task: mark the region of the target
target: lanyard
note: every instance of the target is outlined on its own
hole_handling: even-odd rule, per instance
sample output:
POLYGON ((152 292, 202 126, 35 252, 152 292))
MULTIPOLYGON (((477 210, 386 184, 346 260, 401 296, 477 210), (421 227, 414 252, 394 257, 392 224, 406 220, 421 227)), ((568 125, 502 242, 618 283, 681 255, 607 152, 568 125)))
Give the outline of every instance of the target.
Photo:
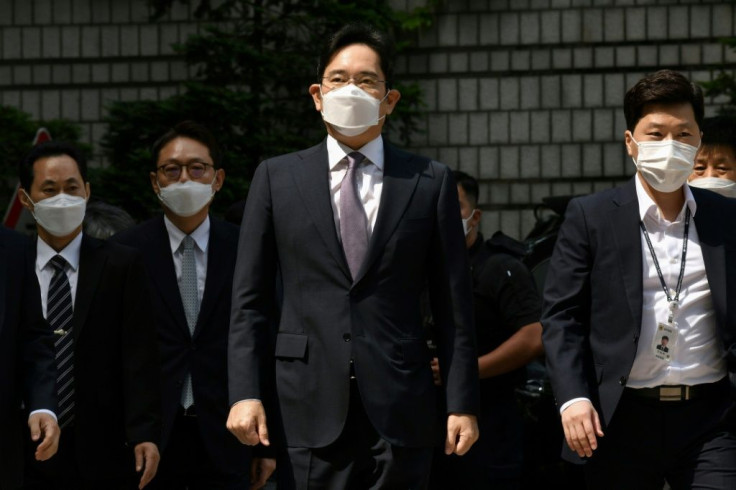
POLYGON ((683 245, 680 272, 675 292, 675 297, 672 298, 667 287, 654 249, 643 221, 640 221, 640 226, 645 238, 657 272, 659 277, 662 288, 670 305, 670 313, 668 319, 668 323, 672 323, 675 309, 677 308, 685 269, 689 229, 690 215, 689 207, 686 206, 685 222, 684 229, 683 245))

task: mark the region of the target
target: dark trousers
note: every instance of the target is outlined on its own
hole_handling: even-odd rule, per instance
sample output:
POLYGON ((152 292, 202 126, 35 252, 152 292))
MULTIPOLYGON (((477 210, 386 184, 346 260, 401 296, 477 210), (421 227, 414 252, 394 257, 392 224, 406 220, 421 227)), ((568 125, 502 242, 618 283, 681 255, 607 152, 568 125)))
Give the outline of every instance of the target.
POLYGON ((196 416, 185 416, 182 408, 177 415, 169 441, 163 450, 157 475, 146 489, 155 490, 240 490, 249 488, 250 484, 249 472, 251 468, 232 468, 231 473, 225 473, 216 466, 205 447, 196 416))
POLYGON ((353 382, 351 387, 349 413, 343 431, 336 441, 323 448, 288 448, 287 468, 280 469, 282 479, 279 488, 294 488, 298 490, 349 490, 421 490, 427 488, 432 456, 432 448, 409 448, 393 445, 380 437, 366 415, 357 388, 357 384, 353 382))
MULTIPOLYGON (((60 439, 58 452, 50 459, 42 462, 35 460, 34 454, 37 444, 33 443, 26 444, 25 451, 25 468, 23 489, 30 490, 129 490, 136 489, 138 485, 138 479, 134 473, 134 461, 131 448, 130 467, 131 471, 129 477, 108 477, 90 480, 82 477, 77 460, 77 442, 73 428, 65 428, 62 432, 60 439)), ((94 445, 82 449, 82 454, 87 451, 96 451, 94 445)), ((100 437, 104 437, 104 433, 100 433, 100 437)))
POLYGON ((599 439, 599 447, 585 466, 586 480, 590 489, 652 489, 661 490, 665 481, 675 490, 700 488, 729 490, 736 488, 736 438, 730 424, 725 423, 724 418, 732 406, 728 383, 721 382, 718 390, 709 396, 687 401, 670 402, 642 398, 629 390, 625 390, 609 426, 604 429, 605 436, 599 439))
POLYGON ((516 490, 521 488, 523 455, 523 420, 513 392, 497 393, 495 400, 488 399, 482 400, 479 421, 480 438, 466 454, 462 456, 444 454, 444 439, 439 447, 435 448, 429 489, 434 490, 442 490, 456 488, 466 490, 516 490))

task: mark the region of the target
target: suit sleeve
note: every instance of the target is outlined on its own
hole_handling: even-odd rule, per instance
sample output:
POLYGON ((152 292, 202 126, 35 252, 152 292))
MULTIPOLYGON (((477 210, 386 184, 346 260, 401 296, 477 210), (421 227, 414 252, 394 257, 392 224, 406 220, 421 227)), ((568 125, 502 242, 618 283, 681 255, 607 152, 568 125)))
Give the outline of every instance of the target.
POLYGON ((445 167, 437 204, 436 223, 433 234, 429 270, 430 301, 437 334, 439 338, 438 353, 446 396, 448 413, 478 414, 479 408, 479 381, 472 300, 471 275, 460 217, 460 211, 456 185, 449 169, 445 167))
POLYGON ((22 348, 22 365, 24 393, 24 401, 28 411, 43 409, 55 411, 57 407, 56 386, 56 368, 54 342, 54 334, 43 316, 38 281, 33 266, 33 254, 29 250, 26 259, 24 272, 20 324, 22 348))
POLYGON ((547 366, 558 406, 574 398, 584 397, 592 400, 592 391, 590 387, 590 377, 594 376, 591 361, 591 355, 588 341, 590 328, 590 277, 592 260, 589 245, 588 227, 584 210, 579 198, 570 202, 559 233, 546 278, 542 319, 543 335, 547 366))
POLYGON ((122 328, 123 376, 124 409, 127 441, 132 444, 147 442, 160 443, 161 434, 160 365, 155 327, 153 319, 151 299, 143 263, 140 255, 136 252, 127 272, 123 293, 123 303, 127 306, 122 328))
POLYGON ((269 395, 264 389, 270 376, 267 366, 270 355, 269 340, 275 301, 275 283, 277 256, 273 222, 268 163, 264 162, 258 167, 252 180, 241 226, 232 292, 231 319, 228 346, 228 375, 230 404, 246 399, 265 400, 269 395))

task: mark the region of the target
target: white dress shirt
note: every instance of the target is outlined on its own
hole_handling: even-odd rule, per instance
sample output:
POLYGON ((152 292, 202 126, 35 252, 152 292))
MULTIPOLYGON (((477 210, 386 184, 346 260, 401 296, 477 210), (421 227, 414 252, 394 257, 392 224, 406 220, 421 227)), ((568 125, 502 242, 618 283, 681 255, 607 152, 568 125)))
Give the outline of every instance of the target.
MULTIPOLYGON (((373 231, 378 213, 381 196, 383 180, 384 156, 382 136, 379 136, 356 151, 364 155, 365 159, 357 169, 356 177, 360 199, 364 207, 367 218, 369 240, 373 231)), ((348 154, 354 151, 336 140, 333 136, 327 135, 327 146, 329 169, 329 180, 332 208, 339 239, 340 221, 339 211, 340 195, 340 189, 347 170, 347 162, 343 161, 348 154)))
MULTIPOLYGON (((718 381, 726 375, 726 369, 721 342, 717 335, 714 312, 697 230, 694 222, 696 203, 689 187, 684 185, 685 203, 674 222, 670 222, 662 216, 656 204, 646 192, 637 175, 635 181, 640 217, 647 230, 671 298, 674 298, 680 271, 684 231, 685 208, 689 207, 691 213, 685 269, 679 299, 679 306, 672 320, 677 324, 678 332, 676 343, 669 343, 671 360, 665 363, 654 356, 652 347, 659 322, 668 322, 669 305, 643 232, 640 231, 643 272, 642 319, 637 351, 626 386, 632 388, 643 388, 664 385, 693 385, 718 381)), ((560 406, 560 413, 574 403, 588 398, 574 398, 560 406)))
MULTIPOLYGON (((50 283, 55 271, 54 267, 50 264, 50 260, 57 254, 55 250, 40 238, 37 241, 36 272, 40 288, 43 314, 45 318, 47 314, 47 300, 50 283)), ((84 233, 79 233, 65 248, 58 253, 67 261, 68 265, 64 268, 68 278, 71 290, 72 305, 75 306, 76 302, 76 295, 78 279, 82 237, 84 233)))
POLYGON ((686 202, 675 221, 670 222, 664 218, 637 178, 636 185, 640 216, 647 230, 666 284, 673 299, 680 272, 684 230, 685 206, 689 207, 691 216, 684 274, 678 307, 673 319, 677 326, 677 340, 669 343, 670 362, 664 362, 656 358, 651 351, 659 321, 666 324, 669 310, 669 305, 644 236, 641 232, 641 246, 643 261, 643 287, 642 320, 638 348, 627 386, 634 388, 639 388, 678 384, 691 385, 716 382, 726 375, 726 365, 723 355, 722 343, 717 334, 715 315, 697 230, 695 225, 696 203, 688 185, 684 186, 686 202))
MULTIPOLYGON (((194 251, 197 276, 197 281, 198 299, 201 304, 204 292, 206 279, 208 258, 207 253, 210 231, 210 221, 208 215, 203 222, 190 234, 195 243, 194 251)), ((181 279, 182 269, 182 258, 183 250, 181 246, 186 234, 177 227, 164 215, 164 220, 168 235, 173 258, 176 277, 178 284, 181 279)))

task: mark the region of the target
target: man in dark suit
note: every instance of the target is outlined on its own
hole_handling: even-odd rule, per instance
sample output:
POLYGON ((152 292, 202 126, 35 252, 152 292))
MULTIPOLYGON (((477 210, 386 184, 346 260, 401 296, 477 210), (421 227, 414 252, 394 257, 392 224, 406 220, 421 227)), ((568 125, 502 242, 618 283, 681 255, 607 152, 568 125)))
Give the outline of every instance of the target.
POLYGON ((33 261, 26 238, 0 226, 0 435, 0 490, 19 488, 22 479, 23 447, 22 438, 29 438, 38 443, 34 456, 39 460, 46 460, 55 454, 58 447, 59 431, 54 412, 56 408, 56 392, 55 388, 56 372, 52 334, 42 315, 37 282, 33 269, 33 261), (27 419, 30 433, 17 423, 21 403, 31 413, 27 419))
POLYGON ((662 70, 640 80, 625 96, 626 146, 638 172, 627 185, 570 201, 552 258, 544 293, 543 336, 549 370, 568 447, 562 453, 568 461, 583 462, 590 489, 661 489, 666 479, 672 488, 736 488, 736 442, 729 416, 733 403, 726 371, 734 369, 736 357, 736 203, 715 193, 686 186, 701 137, 700 125, 704 114, 702 90, 677 72, 662 70), (668 337, 668 354, 657 348, 663 335, 668 337))
MULTIPOLYGON (((251 478, 251 448, 243 446, 227 430, 225 425, 229 408, 227 390, 227 348, 232 280, 237 248, 238 226, 209 217, 209 208, 215 193, 221 189, 225 178, 221 154, 215 139, 207 129, 195 123, 184 121, 165 133, 152 147, 156 170, 149 173, 152 187, 162 203, 165 214, 115 236, 113 240, 138 248, 143 254, 153 296, 153 312, 156 323, 163 367, 162 374, 164 436, 162 447, 162 466, 152 488, 171 489, 247 489, 251 478), (192 241, 191 254, 186 250, 188 241, 192 241)), ((253 462, 253 489, 263 486, 275 466, 275 459, 257 458, 253 462)))
POLYGON ((150 300, 141 256, 133 249, 88 237, 82 233, 82 222, 90 188, 86 178, 86 160, 80 152, 68 144, 49 142, 37 146, 20 162, 21 202, 36 218, 38 238, 33 249, 43 312, 55 336, 58 404, 56 412, 62 432, 58 455, 47 462, 27 461, 25 488, 38 489, 110 489, 144 487, 156 473, 159 457, 156 443, 161 436, 159 390, 156 378, 159 368, 154 326, 150 314, 150 300))
POLYGON ((296 488, 425 488, 438 426, 446 428, 446 452, 464 454, 477 439, 478 373, 473 330, 470 280, 455 183, 448 168, 437 162, 401 151, 382 140, 381 127, 401 96, 393 89, 392 46, 384 35, 366 26, 348 25, 333 35, 319 63, 319 82, 309 88, 317 110, 322 112, 329 136, 314 148, 268 160, 260 164, 252 181, 243 218, 234 283, 229 355, 231 413, 227 425, 246 445, 269 441, 269 431, 283 434, 289 457, 285 473, 295 479, 296 488), (421 320, 420 295, 428 283, 434 316, 439 332, 439 358, 442 365, 448 412, 444 417, 437 414, 429 352, 421 320), (276 299, 278 265, 283 296, 275 345, 269 332, 276 299), (278 405, 269 407, 269 380, 275 371, 278 405))

